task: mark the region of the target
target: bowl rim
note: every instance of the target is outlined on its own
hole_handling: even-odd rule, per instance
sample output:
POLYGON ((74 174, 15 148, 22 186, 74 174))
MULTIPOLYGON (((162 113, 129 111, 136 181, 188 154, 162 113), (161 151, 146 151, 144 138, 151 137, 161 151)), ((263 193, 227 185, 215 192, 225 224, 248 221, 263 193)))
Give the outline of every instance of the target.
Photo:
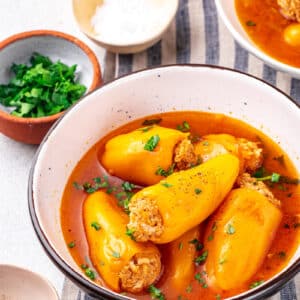
MULTIPOLYGON (((60 117, 47 133, 37 150, 33 159, 29 175, 27 191, 28 201, 28 207, 31 220, 34 230, 44 250, 53 263, 72 281, 78 286, 90 295, 95 296, 104 296, 109 298, 107 299, 116 299, 120 300, 125 299, 132 299, 99 286, 95 284, 78 272, 77 272, 60 256, 52 246, 39 223, 38 217, 35 210, 35 204, 33 192, 33 179, 36 165, 38 160, 39 154, 46 143, 51 134, 61 121, 72 109, 87 97, 110 84, 139 73, 144 73, 148 71, 177 67, 204 68, 212 69, 221 71, 224 70, 256 80, 274 89, 295 105, 295 109, 300 109, 300 103, 299 103, 287 94, 275 86, 260 78, 242 71, 216 65, 200 64, 169 64, 171 65, 156 66, 132 72, 132 73, 121 76, 106 83, 100 87, 92 91, 87 94, 66 111, 64 115, 60 117)), ((247 291, 248 294, 243 296, 237 295, 227 299, 234 300, 254 300, 263 299, 276 293, 290 280, 300 271, 300 256, 296 261, 278 276, 275 278, 271 278, 269 282, 263 284, 252 290, 247 291)))
POLYGON ((81 31, 91 39, 96 42, 101 43, 105 48, 110 47, 119 48, 123 48, 123 49, 135 47, 145 44, 147 44, 152 41, 156 41, 169 27, 177 12, 179 7, 179 0, 173 0, 174 4, 174 6, 172 12, 168 17, 168 21, 165 25, 165 26, 159 28, 156 32, 151 35, 150 35, 142 40, 137 40, 133 42, 127 43, 129 42, 117 43, 113 42, 113 43, 110 42, 97 37, 97 35, 94 35, 90 32, 82 27, 81 23, 75 13, 74 4, 75 0, 72 0, 73 15, 76 22, 81 31))
MULTIPOLYGON (((258 58, 270 66, 274 67, 277 70, 294 75, 300 77, 300 68, 295 67, 284 63, 278 60, 267 54, 261 49, 257 46, 253 45, 238 32, 227 17, 220 0, 214 0, 219 15, 229 31, 237 42, 241 44, 241 46, 258 58)), ((251 40, 250 36, 248 40, 251 40)), ((235 12, 236 15, 236 9, 235 12)))
MULTIPOLYGON (((38 37, 49 36, 57 38, 63 39, 74 44, 78 47, 81 48, 91 62, 93 67, 93 79, 90 87, 88 91, 90 92, 96 88, 99 87, 102 82, 102 78, 100 65, 97 58, 95 54, 87 44, 80 40, 76 37, 66 33, 58 31, 52 30, 32 30, 18 33, 8 37, 0 42, 0 51, 9 46, 15 42, 33 37, 38 37)), ((11 122, 22 124, 42 124, 52 122, 59 118, 67 110, 64 110, 58 113, 53 115, 35 118, 26 118, 14 116, 0 109, 0 118, 5 120, 11 122)))

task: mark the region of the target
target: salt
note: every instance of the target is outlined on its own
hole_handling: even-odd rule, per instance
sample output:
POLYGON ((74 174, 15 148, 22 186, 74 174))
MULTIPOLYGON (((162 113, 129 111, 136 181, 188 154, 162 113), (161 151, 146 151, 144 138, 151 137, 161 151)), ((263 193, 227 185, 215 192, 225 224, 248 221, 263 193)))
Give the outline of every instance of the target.
POLYGON ((146 40, 149 37, 154 37, 163 28, 168 25, 169 19, 165 17, 170 15, 172 8, 169 0, 103 0, 103 3, 97 7, 94 15, 91 20, 95 36, 103 41, 112 44, 123 45, 132 44, 146 40))

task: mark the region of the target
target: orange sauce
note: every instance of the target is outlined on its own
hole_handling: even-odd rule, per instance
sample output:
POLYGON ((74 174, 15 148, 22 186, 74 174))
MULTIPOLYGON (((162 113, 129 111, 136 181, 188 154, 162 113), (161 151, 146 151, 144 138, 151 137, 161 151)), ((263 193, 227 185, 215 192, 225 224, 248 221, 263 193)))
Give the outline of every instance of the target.
MULTIPOLYGON (((111 132, 91 148, 78 163, 70 177, 64 191, 61 206, 61 224, 66 244, 75 241, 75 247, 70 249, 70 253, 78 265, 87 264, 91 265, 89 257, 89 250, 83 226, 82 211, 82 205, 87 196, 86 192, 80 191, 73 187, 73 182, 91 182, 92 178, 102 175, 98 157, 103 151, 106 141, 114 136, 131 131, 141 126, 143 120, 136 120, 111 132)), ((190 124, 192 134, 203 135, 211 133, 227 133, 239 137, 243 137, 253 141, 261 141, 264 149, 264 167, 268 170, 297 179, 298 174, 287 156, 278 145, 264 134, 243 122, 223 115, 199 112, 173 112, 147 117, 147 119, 162 118, 160 125, 172 128, 186 120, 190 124)), ((251 283, 258 280, 267 280, 284 268, 295 252, 299 243, 300 229, 300 221, 297 215, 300 214, 300 189, 298 185, 293 184, 275 185, 272 190, 276 198, 281 199, 284 218, 263 265, 251 281, 239 289, 219 293, 221 300, 249 289, 251 283)), ((168 283, 168 270, 165 270, 156 286, 165 294, 166 299, 198 299, 215 300, 217 293, 209 287, 204 287, 194 278, 184 291, 177 291, 168 283)), ((162 264, 167 265, 168 256, 163 245, 159 247, 162 253, 162 264)), ((150 299, 149 293, 138 295, 126 295, 141 299, 150 299)), ((95 281, 98 285, 106 286, 98 275, 95 281)), ((195 270, 195 274, 201 272, 202 267, 198 266, 195 270)))
POLYGON ((277 0, 235 0, 236 11, 240 21, 244 29, 255 44, 263 51, 277 60, 295 67, 300 67, 300 47, 291 46, 285 42, 283 33, 285 28, 294 22, 285 18, 280 12, 280 8, 277 3, 277 0))

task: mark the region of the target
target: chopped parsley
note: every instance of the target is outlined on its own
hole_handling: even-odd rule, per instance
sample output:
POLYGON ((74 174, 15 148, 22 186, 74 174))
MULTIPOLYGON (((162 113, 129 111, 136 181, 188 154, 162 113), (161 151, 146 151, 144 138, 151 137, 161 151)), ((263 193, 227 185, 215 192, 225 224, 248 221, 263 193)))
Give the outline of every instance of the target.
POLYGON ((95 221, 91 223, 91 227, 92 227, 97 231, 98 231, 102 228, 101 227, 98 222, 95 221))
POLYGON ((198 251, 199 251, 203 249, 203 245, 198 239, 194 239, 190 241, 189 242, 189 243, 194 245, 197 252, 198 251))
POLYGON ((150 152, 154 151, 154 150, 158 144, 160 140, 160 139, 159 135, 153 135, 155 136, 151 136, 149 140, 146 143, 144 147, 144 150, 150 151, 150 152))
POLYGON ((128 236, 133 240, 135 240, 134 235, 134 230, 132 229, 126 228, 126 235, 128 236))
POLYGON ((251 289, 255 288, 259 286, 264 283, 264 280, 258 280, 260 281, 256 281, 252 283, 251 282, 250 289, 251 289))
POLYGON ((151 119, 147 120, 147 119, 143 121, 142 125, 145 126, 153 125, 155 124, 159 124, 162 120, 162 118, 159 118, 155 119, 151 119))
POLYGON ((174 172, 175 164, 173 164, 166 170, 162 169, 164 168, 158 167, 158 168, 155 173, 157 175, 164 176, 162 177, 167 177, 173 173, 174 172))
POLYGON ((93 193, 102 188, 107 188, 107 191, 106 191, 108 194, 111 187, 108 181, 108 177, 107 176, 103 176, 103 178, 99 177, 93 178, 93 183, 87 182, 80 184, 77 182, 73 182, 73 186, 78 190, 80 190, 84 191, 89 194, 93 193))
POLYGON ((202 191, 201 189, 197 188, 195 188, 195 194, 199 195, 202 191))
POLYGON ((161 291, 161 290, 157 288, 153 285, 150 285, 148 289, 148 290, 150 294, 152 299, 165 300, 165 296, 161 291))
POLYGON ((81 268, 85 271, 85 275, 88 277, 92 280, 94 280, 96 278, 96 274, 95 273, 92 269, 87 266, 89 265, 83 264, 82 263, 81 268))
POLYGON ((250 20, 249 19, 246 23, 246 25, 251 27, 256 26, 256 23, 254 21, 250 20))
POLYGON ((135 185, 131 183, 126 181, 127 182, 123 182, 122 185, 122 189, 125 191, 130 192, 136 188, 136 185, 135 185))
POLYGON ((173 185, 167 182, 161 182, 161 186, 162 185, 167 188, 174 186, 173 185))
POLYGON ((194 261, 197 265, 198 264, 205 262, 208 256, 208 252, 207 250, 205 251, 199 256, 194 259, 194 261))
POLYGON ((221 296, 218 294, 215 296, 216 300, 221 300, 221 296))
POLYGON ((207 238, 208 241, 212 241, 214 237, 213 234, 210 234, 207 238))
POLYGON ((177 125, 176 129, 182 131, 182 132, 186 132, 190 131, 190 126, 188 122, 187 121, 183 121, 183 123, 178 125, 177 125))
POLYGON ((278 256, 283 259, 286 258, 286 252, 282 251, 281 251, 277 253, 278 256))
POLYGON ((232 235, 236 232, 234 226, 232 224, 228 224, 227 226, 226 233, 230 235, 232 235))
POLYGON ((183 249, 183 242, 180 242, 178 246, 178 249, 181 250, 183 249))
POLYGON ((192 291, 192 285, 191 284, 187 286, 186 291, 187 293, 191 293, 192 291))
POLYGON ((137 130, 144 132, 143 133, 147 132, 153 128, 153 126, 146 126, 148 127, 144 127, 137 130))
POLYGON ((272 174, 267 176, 261 177, 256 178, 257 181, 264 181, 269 180, 273 183, 278 183, 280 179, 281 175, 277 173, 272 173, 272 174))
POLYGON ((30 64, 12 64, 10 70, 15 74, 8 84, 0 84, 0 103, 5 106, 13 108, 11 114, 18 117, 29 118, 35 118, 53 115, 65 110, 82 97, 86 90, 85 86, 78 83, 76 77, 76 71, 77 65, 69 66, 59 61, 53 62, 47 57, 37 53, 33 53, 30 59, 30 64))
POLYGON ((76 246, 75 241, 70 241, 72 242, 68 243, 68 246, 70 249, 75 247, 76 246))
POLYGON ((207 288, 208 286, 205 279, 203 275, 206 273, 204 272, 200 273, 196 273, 194 277, 203 288, 207 288))

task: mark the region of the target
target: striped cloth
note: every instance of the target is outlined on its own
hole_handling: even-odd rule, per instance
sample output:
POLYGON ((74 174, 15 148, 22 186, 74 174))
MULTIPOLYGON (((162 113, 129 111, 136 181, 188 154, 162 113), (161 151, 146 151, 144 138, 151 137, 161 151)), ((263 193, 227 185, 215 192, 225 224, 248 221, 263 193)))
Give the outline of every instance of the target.
MULTIPOLYGON (((180 4, 178 12, 175 19, 161 41, 144 52, 132 55, 116 55, 108 52, 105 59, 104 78, 106 82, 123 75, 145 68, 159 65, 195 63, 219 65, 240 70, 246 72, 263 79, 276 86, 288 94, 289 94, 300 103, 300 80, 295 79, 286 74, 277 71, 266 65, 256 58, 251 55, 234 41, 217 14, 215 5, 213 0, 180 0, 180 4)), ((300 274, 295 279, 291 281, 277 294, 268 300, 300 300, 300 274)), ((93 299, 81 291, 67 279, 64 284, 62 300, 89 300, 93 299)))

